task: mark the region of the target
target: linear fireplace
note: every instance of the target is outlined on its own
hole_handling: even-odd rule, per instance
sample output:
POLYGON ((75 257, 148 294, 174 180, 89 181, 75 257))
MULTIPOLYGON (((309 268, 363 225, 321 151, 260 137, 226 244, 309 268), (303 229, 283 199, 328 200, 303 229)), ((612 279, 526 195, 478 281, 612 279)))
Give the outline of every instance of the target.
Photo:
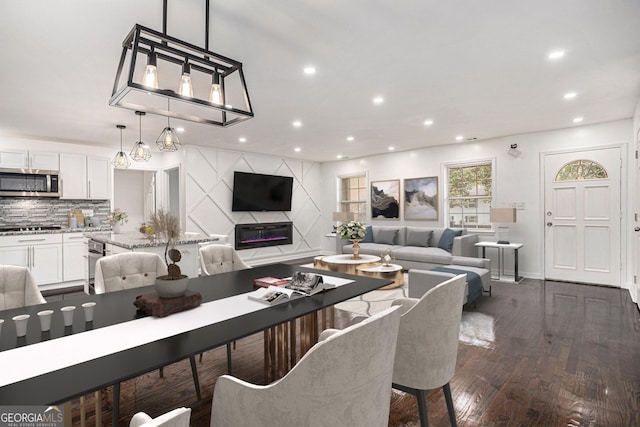
POLYGON ((252 248, 292 244, 292 222, 278 222, 274 223, 237 224, 235 227, 235 249, 239 250, 252 248))

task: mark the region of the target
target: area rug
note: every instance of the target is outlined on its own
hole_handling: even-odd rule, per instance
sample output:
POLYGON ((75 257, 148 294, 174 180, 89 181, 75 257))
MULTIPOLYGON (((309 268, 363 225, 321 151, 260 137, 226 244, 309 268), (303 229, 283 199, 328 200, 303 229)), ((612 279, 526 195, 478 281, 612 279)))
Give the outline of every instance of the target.
MULTIPOLYGON (((351 312, 358 316, 371 316, 389 307, 395 299, 408 297, 408 289, 409 285, 408 274, 404 272, 404 283, 402 287, 388 290, 376 290, 335 305, 335 308, 342 310, 351 312)), ((491 349, 495 340, 494 329, 494 319, 490 316, 478 311, 475 307, 465 306, 462 313, 460 332, 460 342, 464 344, 491 349)))
POLYGON ((379 312, 391 306, 391 303, 396 299, 408 297, 408 286, 407 275, 405 272, 404 283, 402 287, 386 290, 378 290, 367 293, 338 304, 334 308, 352 312, 358 315, 366 316, 370 316, 379 312))

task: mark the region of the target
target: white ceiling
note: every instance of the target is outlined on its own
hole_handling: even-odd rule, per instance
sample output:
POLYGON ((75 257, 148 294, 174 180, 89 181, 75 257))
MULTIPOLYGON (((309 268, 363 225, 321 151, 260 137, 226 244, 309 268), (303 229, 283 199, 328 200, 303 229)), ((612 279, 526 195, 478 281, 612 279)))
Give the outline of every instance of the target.
MULTIPOLYGON (((172 121, 173 126, 184 126, 183 143, 322 161, 334 160, 339 153, 350 158, 386 152, 391 144, 398 151, 454 143, 456 135, 481 139, 574 126, 573 117, 584 117, 583 125, 631 117, 640 96, 640 2, 636 0, 527 0, 396 0, 278 0, 211 0, 210 50, 242 62, 255 115, 253 119, 226 129, 188 122, 172 121), (547 60, 547 54, 556 49, 566 49, 566 56, 558 61, 547 60), (304 75, 303 68, 311 63, 318 71, 314 76, 304 75), (577 91, 575 100, 563 100, 564 93, 577 91), (385 103, 373 106, 372 99, 381 94, 385 103), (435 121, 430 128, 423 125, 426 118, 435 121), (292 126, 293 120, 303 121, 300 129, 292 126)), ((138 120, 133 111, 108 106, 123 39, 135 23, 162 31, 162 0, 2 0, 0 7, 0 38, 3 48, 0 72, 0 134, 115 147, 120 143, 116 124, 127 124, 124 136, 126 152, 138 137, 138 120)), ((204 0, 169 0, 168 34, 204 48, 204 0)), ((143 141, 153 143, 167 120, 148 114, 143 120, 143 141)))

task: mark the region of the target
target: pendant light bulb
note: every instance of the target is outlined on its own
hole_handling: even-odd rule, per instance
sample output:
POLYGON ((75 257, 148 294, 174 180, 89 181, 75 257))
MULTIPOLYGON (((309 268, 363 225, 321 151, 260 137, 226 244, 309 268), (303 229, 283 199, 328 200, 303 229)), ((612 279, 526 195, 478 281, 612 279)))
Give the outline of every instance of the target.
POLYGON ((220 83, 220 77, 217 71, 214 71, 214 73, 212 76, 212 81, 209 99, 210 102, 219 105, 223 105, 223 98, 220 83))
POLYGON ((148 56, 148 60, 143 79, 143 85, 150 88, 158 89, 157 61, 157 56, 151 47, 151 51, 148 56))
POLYGON ((115 168, 121 169, 125 169, 130 166, 130 162, 127 156, 123 151, 122 146, 122 130, 127 127, 123 125, 118 125, 116 126, 120 131, 120 150, 114 157, 111 163, 115 168))
POLYGON ((191 79, 190 74, 190 66, 186 59, 182 68, 182 74, 180 84, 178 89, 178 93, 184 96, 193 97, 193 91, 191 79))
POLYGON ((148 146, 142 141, 141 132, 141 120, 145 113, 140 111, 136 111, 135 114, 139 116, 140 127, 139 128, 139 139, 134 145, 129 155, 135 161, 147 161, 151 158, 151 154, 148 146))
MULTIPOLYGON (((170 122, 169 116, 167 116, 167 127, 165 127, 160 135, 156 140, 156 144, 160 151, 166 151, 173 152, 178 150, 181 146, 177 133, 175 129, 171 127, 170 122)), ((170 111, 170 101, 171 100, 167 99, 167 110, 170 111)))
POLYGON ((160 151, 164 151, 173 152, 178 150, 181 145, 175 129, 167 125, 163 130, 156 142, 157 145, 160 151))

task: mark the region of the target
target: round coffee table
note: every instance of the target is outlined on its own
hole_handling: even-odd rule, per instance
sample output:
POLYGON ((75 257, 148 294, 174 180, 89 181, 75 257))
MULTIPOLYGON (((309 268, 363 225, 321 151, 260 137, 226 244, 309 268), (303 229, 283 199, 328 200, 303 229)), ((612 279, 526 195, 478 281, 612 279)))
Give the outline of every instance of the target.
POLYGON ((378 264, 380 265, 368 266, 358 266, 357 268, 358 274, 366 276, 395 281, 391 284, 378 289, 382 290, 387 290, 397 288, 402 286, 404 282, 404 276, 402 270, 402 266, 395 264, 378 264))
POLYGON ((353 259, 352 254, 342 254, 340 255, 332 255, 314 258, 314 268, 315 268, 355 275, 360 273, 358 273, 357 267, 362 266, 375 266, 380 261, 380 257, 372 255, 362 255, 357 259, 353 259))

